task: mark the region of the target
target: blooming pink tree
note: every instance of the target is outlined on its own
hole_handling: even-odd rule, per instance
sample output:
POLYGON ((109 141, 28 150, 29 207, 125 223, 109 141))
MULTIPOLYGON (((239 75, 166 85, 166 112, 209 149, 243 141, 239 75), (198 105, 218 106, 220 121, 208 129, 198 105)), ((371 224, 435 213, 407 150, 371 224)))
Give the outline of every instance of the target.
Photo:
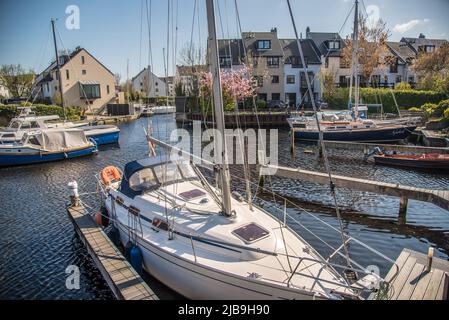
MULTIPOLYGON (((235 109, 236 103, 244 101, 247 98, 254 97, 255 91, 253 84, 252 70, 248 66, 244 65, 240 68, 235 70, 230 70, 222 71, 220 75, 222 85, 223 101, 225 110, 229 111, 235 109)), ((204 97, 210 97, 212 90, 213 78, 211 72, 200 74, 200 81, 201 91, 204 97)))

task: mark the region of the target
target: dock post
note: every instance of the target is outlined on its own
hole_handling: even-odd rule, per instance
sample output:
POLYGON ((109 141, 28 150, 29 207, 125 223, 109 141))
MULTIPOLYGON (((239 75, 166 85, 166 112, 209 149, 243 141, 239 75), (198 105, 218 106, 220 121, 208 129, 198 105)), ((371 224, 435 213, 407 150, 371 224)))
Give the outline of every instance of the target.
POLYGON ((318 159, 322 159, 323 157, 323 148, 322 143, 324 144, 323 136, 323 132, 321 130, 319 133, 319 139, 317 144, 318 148, 317 153, 317 157, 318 159))
POLYGON ((426 268, 426 272, 430 272, 432 268, 432 265, 434 253, 434 249, 433 247, 429 247, 428 252, 427 263, 426 268))
POLYGON ((399 220, 400 224, 405 224, 406 222, 406 218, 408 203, 408 198, 404 196, 403 195, 400 199, 399 217, 399 220))
POLYGON ((70 192, 70 196, 71 206, 74 207, 79 207, 80 203, 80 200, 78 190, 78 185, 76 181, 73 181, 68 183, 68 187, 70 192))

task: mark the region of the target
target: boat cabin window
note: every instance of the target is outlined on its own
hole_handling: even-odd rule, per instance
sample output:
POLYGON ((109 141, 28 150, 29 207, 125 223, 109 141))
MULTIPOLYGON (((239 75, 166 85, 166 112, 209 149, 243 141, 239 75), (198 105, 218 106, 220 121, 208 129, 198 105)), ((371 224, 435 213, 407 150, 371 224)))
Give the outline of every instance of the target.
POLYGON ((129 186, 133 191, 140 192, 151 188, 159 184, 158 183, 156 176, 151 168, 147 168, 136 172, 130 177, 129 182, 129 186))
POLYGON ((32 135, 30 136, 28 136, 27 143, 30 144, 37 146, 41 146, 41 145, 39 141, 36 136, 32 135))
POLYGON ((157 177, 162 184, 168 184, 175 181, 182 180, 182 177, 177 165, 171 162, 166 164, 154 167, 157 177))
POLYGON ((20 123, 21 125, 20 121, 12 121, 9 127, 13 129, 19 129, 20 127, 20 123))

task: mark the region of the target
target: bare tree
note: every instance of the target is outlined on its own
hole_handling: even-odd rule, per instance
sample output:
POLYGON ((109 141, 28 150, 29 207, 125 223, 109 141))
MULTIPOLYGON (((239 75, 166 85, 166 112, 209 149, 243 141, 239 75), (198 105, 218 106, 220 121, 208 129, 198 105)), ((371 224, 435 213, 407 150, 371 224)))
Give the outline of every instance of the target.
MULTIPOLYGON (((377 70, 382 70, 394 63, 392 56, 388 54, 388 50, 386 43, 390 35, 390 30, 386 27, 386 23, 380 19, 376 23, 371 25, 363 15, 360 15, 359 22, 360 23, 359 30, 359 48, 358 57, 360 68, 360 73, 364 79, 370 80, 373 74, 377 70)), ((352 58, 353 49, 352 44, 352 40, 348 39, 345 47, 342 51, 343 58, 343 63, 349 65, 352 58)))
POLYGON ((180 51, 178 61, 179 64, 186 66, 192 66, 205 64, 206 59, 205 58, 206 54, 204 49, 200 47, 197 48, 195 44, 192 44, 188 42, 184 46, 180 51))
POLYGON ((1 66, 0 71, 0 79, 3 84, 8 90, 12 96, 18 98, 30 96, 35 77, 35 73, 31 70, 26 71, 20 64, 16 65, 5 65, 1 66))
POLYGON ((115 73, 114 76, 115 80, 115 84, 118 86, 119 86, 121 82, 120 83, 121 79, 121 74, 117 73, 115 73))

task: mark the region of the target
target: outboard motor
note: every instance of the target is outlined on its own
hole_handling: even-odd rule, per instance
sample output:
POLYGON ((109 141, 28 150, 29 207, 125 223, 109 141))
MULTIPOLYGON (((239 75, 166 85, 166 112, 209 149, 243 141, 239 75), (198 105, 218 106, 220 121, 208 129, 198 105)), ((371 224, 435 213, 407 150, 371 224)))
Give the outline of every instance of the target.
POLYGON ((369 153, 364 156, 364 161, 367 162, 369 158, 375 155, 383 154, 382 150, 378 147, 375 148, 369 153))

